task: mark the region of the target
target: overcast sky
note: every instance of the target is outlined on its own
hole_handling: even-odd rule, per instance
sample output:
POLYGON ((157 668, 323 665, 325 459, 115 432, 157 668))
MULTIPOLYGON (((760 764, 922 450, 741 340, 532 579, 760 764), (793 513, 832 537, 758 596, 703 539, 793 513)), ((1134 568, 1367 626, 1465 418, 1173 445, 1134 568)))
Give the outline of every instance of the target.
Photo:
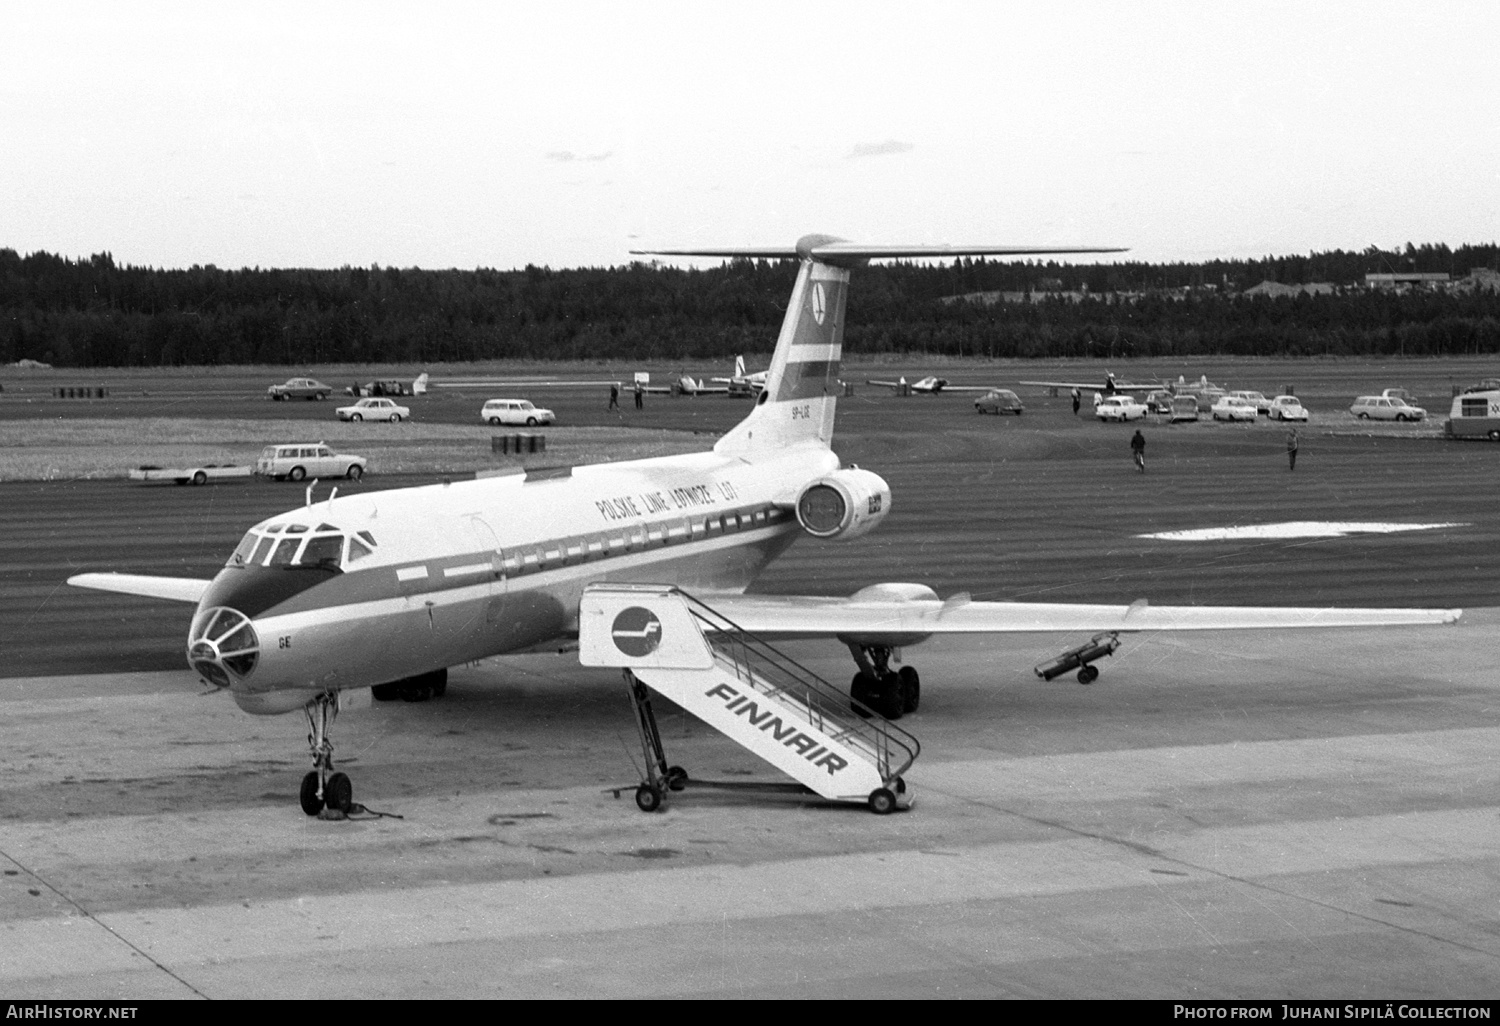
POLYGON ((962 2, 544 3, 0 3, 0 247, 81 256, 103 251, 136 265, 517 267, 623 264, 631 247, 789 243, 811 231, 865 241, 1124 245, 1151 262, 1500 239, 1500 3, 1035 3, 962 2))

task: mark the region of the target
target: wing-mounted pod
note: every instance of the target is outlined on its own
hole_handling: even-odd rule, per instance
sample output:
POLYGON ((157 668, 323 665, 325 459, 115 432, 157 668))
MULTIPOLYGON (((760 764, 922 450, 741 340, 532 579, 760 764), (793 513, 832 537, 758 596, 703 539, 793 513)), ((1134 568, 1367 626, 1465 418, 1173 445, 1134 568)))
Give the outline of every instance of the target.
POLYGON ((891 506, 890 486, 876 473, 850 466, 830 474, 816 481, 803 490, 796 503, 797 520, 806 532, 818 538, 848 540, 868 533, 885 517, 891 506))

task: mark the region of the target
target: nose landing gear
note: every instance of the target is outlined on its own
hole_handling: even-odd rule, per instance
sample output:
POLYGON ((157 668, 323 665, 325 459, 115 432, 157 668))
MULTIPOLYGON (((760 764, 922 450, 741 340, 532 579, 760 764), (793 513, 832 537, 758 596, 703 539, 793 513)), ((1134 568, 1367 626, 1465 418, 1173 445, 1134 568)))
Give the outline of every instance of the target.
POLYGON ((299 796, 302 809, 308 816, 317 816, 326 808, 346 816, 353 807, 351 780, 345 773, 334 771, 332 742, 329 736, 329 730, 338 712, 339 696, 336 690, 322 692, 304 707, 310 726, 308 742, 313 758, 314 769, 303 778, 299 796))

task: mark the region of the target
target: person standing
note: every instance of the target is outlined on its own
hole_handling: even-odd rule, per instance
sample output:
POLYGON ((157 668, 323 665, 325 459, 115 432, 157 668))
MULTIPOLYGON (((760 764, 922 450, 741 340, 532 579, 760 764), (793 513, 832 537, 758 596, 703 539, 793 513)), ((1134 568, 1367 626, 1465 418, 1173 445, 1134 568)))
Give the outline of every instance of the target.
POLYGON ((1130 446, 1132 451, 1132 457, 1140 472, 1144 472, 1144 452, 1146 443, 1143 434, 1140 429, 1137 429, 1134 434, 1130 442, 1130 446))
POLYGON ((640 381, 634 382, 634 405, 637 410, 643 410, 643 389, 640 381))
POLYGON ((619 389, 617 384, 613 383, 610 386, 610 392, 608 410, 618 410, 618 403, 619 389))
POLYGON ((1081 394, 1078 388, 1074 387, 1071 392, 1072 408, 1075 418, 1079 412, 1081 404, 1081 394))
POLYGON ((1299 441, 1298 434, 1295 428, 1290 428, 1286 440, 1286 449, 1289 462, 1289 471, 1295 471, 1295 467, 1299 446, 1299 441))

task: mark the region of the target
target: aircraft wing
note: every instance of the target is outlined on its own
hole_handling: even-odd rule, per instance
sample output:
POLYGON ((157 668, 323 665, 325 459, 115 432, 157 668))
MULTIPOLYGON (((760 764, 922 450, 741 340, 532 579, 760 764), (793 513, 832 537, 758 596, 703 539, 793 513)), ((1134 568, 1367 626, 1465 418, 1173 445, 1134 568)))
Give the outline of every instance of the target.
POLYGON ((949 384, 944 386, 939 390, 941 393, 960 392, 984 393, 1003 386, 957 386, 949 384))
POLYGON ((898 387, 903 384, 910 384, 906 382, 886 380, 868 380, 866 384, 889 387, 898 387))
POLYGON ((71 586, 182 602, 197 603, 210 584, 209 580, 191 579, 115 573, 86 573, 70 577, 67 582, 71 586))
POLYGON ((1116 391, 1133 391, 1161 389, 1165 387, 1162 382, 1141 383, 1117 381, 1111 386, 1104 382, 1054 381, 1042 381, 1031 380, 1017 382, 1021 385, 1057 388, 1077 388, 1083 390, 1103 391, 1111 387, 1116 391))
POLYGON ((950 633, 1121 632, 1359 627, 1455 623, 1463 611, 1456 609, 1298 607, 1152 606, 1141 600, 1129 606, 1049 603, 974 602, 961 595, 942 601, 934 599, 849 599, 793 596, 707 595, 700 597, 715 610, 749 633, 785 639, 836 636, 865 639, 898 638, 919 639, 925 635, 950 633))
POLYGON ((536 378, 486 379, 480 377, 471 379, 451 379, 440 381, 431 381, 428 387, 443 388, 539 388, 562 387, 607 387, 611 385, 623 386, 621 380, 560 380, 536 378))

